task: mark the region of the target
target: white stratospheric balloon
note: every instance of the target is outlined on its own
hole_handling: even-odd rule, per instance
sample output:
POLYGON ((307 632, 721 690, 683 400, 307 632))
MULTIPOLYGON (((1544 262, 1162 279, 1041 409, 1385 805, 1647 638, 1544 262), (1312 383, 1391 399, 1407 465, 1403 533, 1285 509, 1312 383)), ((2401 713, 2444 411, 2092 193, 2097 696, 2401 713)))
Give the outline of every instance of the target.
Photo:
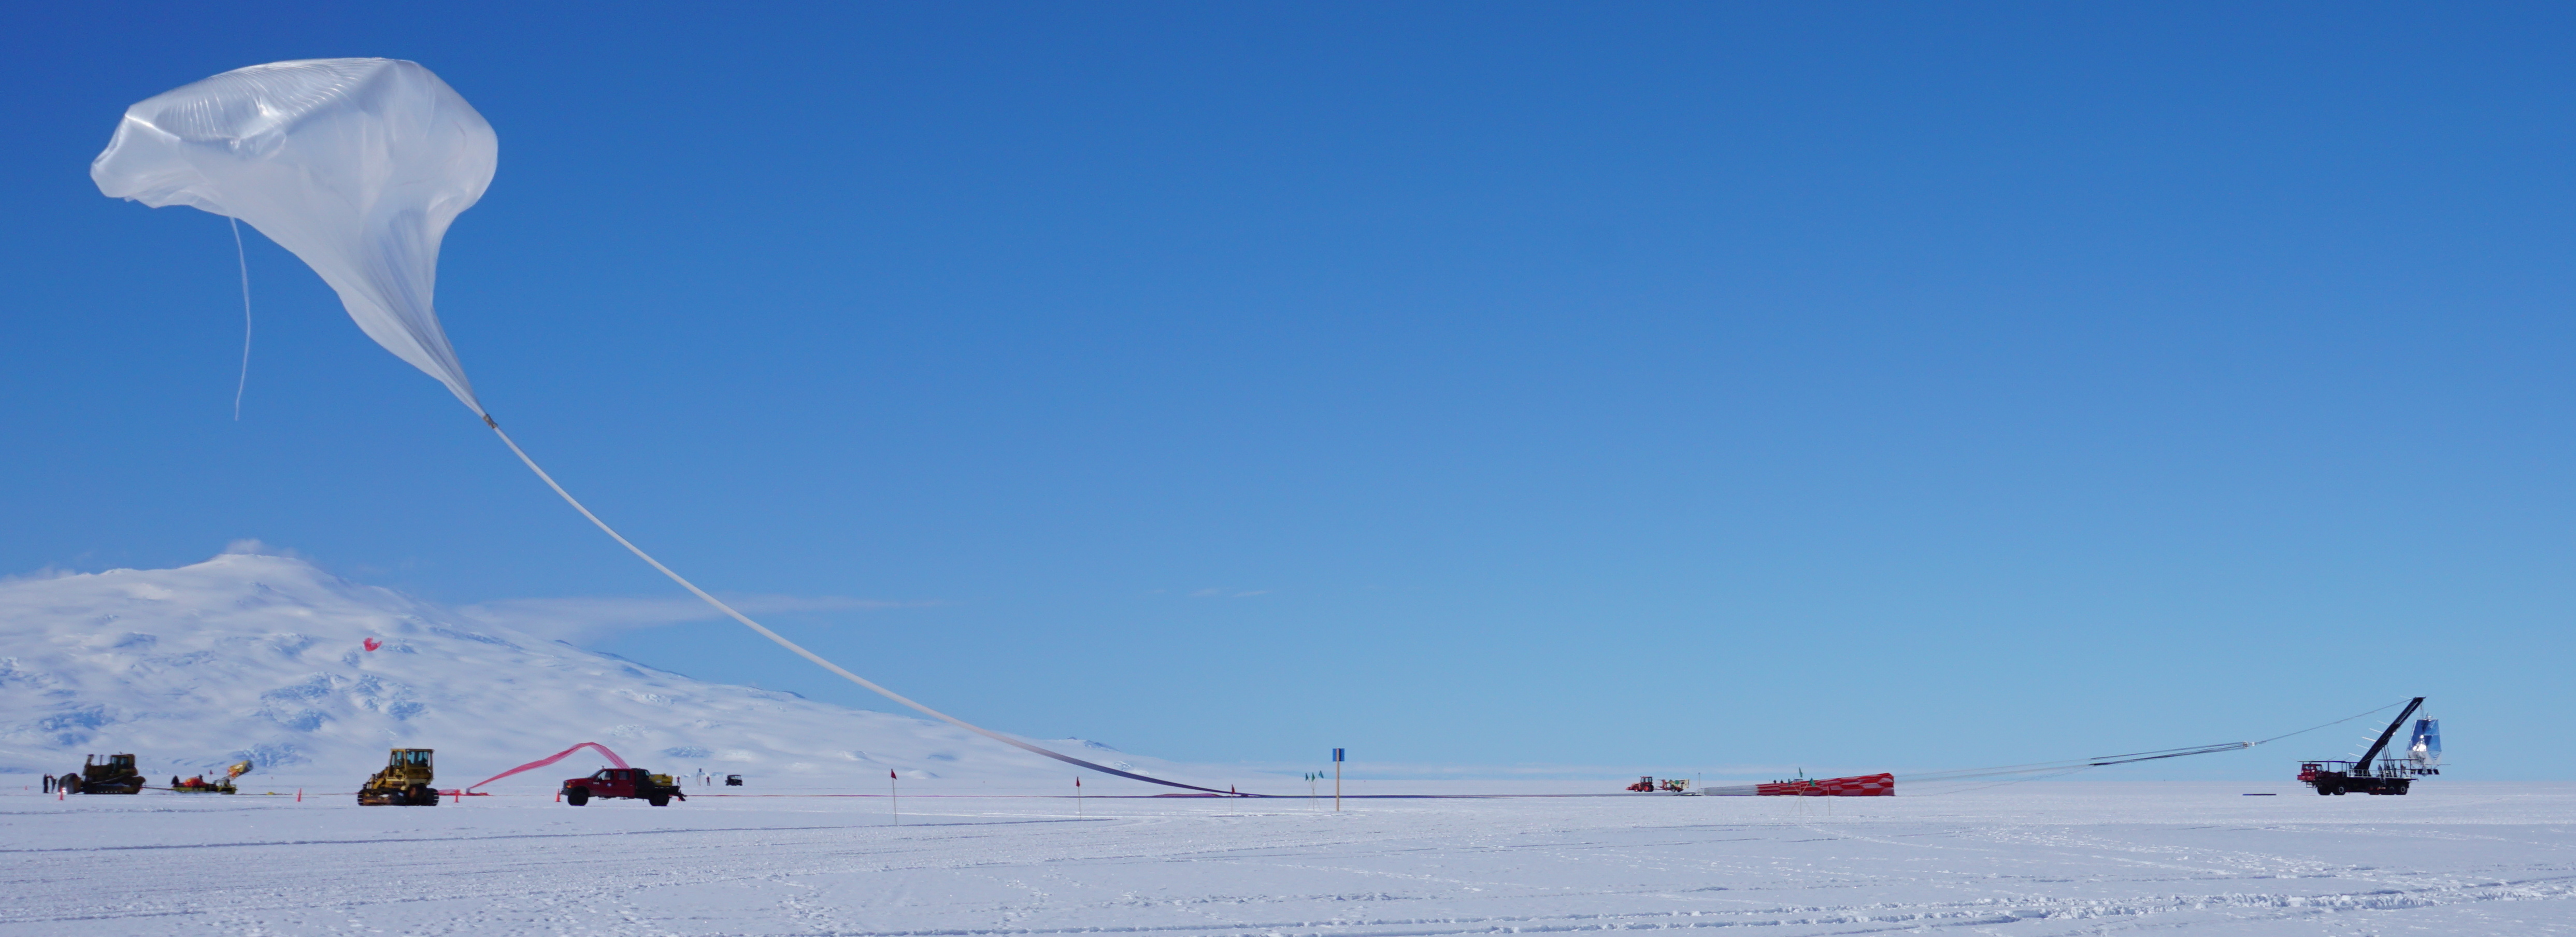
POLYGON ((433 296, 440 243, 453 220, 482 196, 496 172, 497 139, 485 119, 435 74, 413 62, 376 57, 277 62, 229 71, 152 97, 130 107, 90 173, 103 194, 155 206, 186 205, 246 222, 305 261, 335 290, 360 329, 385 348, 441 382, 478 415, 485 415, 435 313, 433 296))

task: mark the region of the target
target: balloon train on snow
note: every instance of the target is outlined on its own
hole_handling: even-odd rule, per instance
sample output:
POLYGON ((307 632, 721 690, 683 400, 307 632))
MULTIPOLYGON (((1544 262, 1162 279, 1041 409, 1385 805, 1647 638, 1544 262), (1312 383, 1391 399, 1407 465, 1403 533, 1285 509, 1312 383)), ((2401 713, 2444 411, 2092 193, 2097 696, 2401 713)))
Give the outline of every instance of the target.
MULTIPOLYGON (((491 125, 451 87, 420 64, 377 57, 276 62, 229 71, 152 97, 130 107, 90 172, 101 193, 158 207, 186 205, 249 224, 303 260, 335 290, 351 318, 376 343, 441 383, 555 493, 625 549, 721 613, 812 663, 910 709, 1006 745, 1103 774, 1221 796, 1236 793, 1157 778, 1080 759, 967 723, 862 678, 759 624, 668 568, 614 530, 555 481, 505 431, 477 397, 435 312, 433 298, 440 244, 455 219, 484 195, 497 169, 497 139, 491 125)), ((2405 760, 2378 757, 2422 700, 2418 697, 2357 761, 2309 761, 2299 776, 2320 793, 2405 794, 2417 777, 2436 774, 2441 745, 2436 722, 2419 720, 2405 760)), ((2033 777, 2097 767, 2250 748, 2262 742, 2238 742, 2045 764, 1904 776, 1908 784, 1977 778, 2033 777)), ((1765 796, 1889 796, 1897 776, 1878 774, 1671 792, 1765 796)), ((410 763, 399 752, 368 788, 380 802, 420 802, 430 787, 427 750, 410 763)), ((123 764, 92 765, 55 783, 102 790, 141 786, 127 755, 123 764)), ((639 790, 649 797, 668 784, 648 778, 639 790)))

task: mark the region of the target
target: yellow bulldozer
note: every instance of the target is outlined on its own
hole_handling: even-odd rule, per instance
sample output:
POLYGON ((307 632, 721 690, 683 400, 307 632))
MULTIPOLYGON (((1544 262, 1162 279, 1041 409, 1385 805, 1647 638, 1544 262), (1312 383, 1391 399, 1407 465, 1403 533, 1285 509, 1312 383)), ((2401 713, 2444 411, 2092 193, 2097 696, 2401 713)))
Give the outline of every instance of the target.
POLYGON ((371 776, 356 794, 359 805, 429 806, 439 804, 439 794, 432 786, 434 779, 432 749, 391 749, 387 767, 371 776))
POLYGON ((103 756, 92 755, 85 757, 85 765, 77 775, 68 773, 53 781, 52 788, 67 793, 102 794, 139 794, 146 783, 136 767, 136 756, 129 753, 103 756))

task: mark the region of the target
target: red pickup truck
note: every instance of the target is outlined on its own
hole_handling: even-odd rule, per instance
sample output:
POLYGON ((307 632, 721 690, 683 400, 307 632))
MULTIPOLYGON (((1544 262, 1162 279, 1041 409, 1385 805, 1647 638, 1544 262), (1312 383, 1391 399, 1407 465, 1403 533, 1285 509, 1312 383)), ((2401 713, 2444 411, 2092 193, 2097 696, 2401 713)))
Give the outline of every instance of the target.
POLYGON ((653 774, 639 768, 605 768, 588 777, 570 779, 563 782, 561 793, 566 803, 575 806, 585 805, 592 798, 623 798, 644 799, 654 807, 666 806, 672 798, 687 800, 682 790, 669 776, 653 774))

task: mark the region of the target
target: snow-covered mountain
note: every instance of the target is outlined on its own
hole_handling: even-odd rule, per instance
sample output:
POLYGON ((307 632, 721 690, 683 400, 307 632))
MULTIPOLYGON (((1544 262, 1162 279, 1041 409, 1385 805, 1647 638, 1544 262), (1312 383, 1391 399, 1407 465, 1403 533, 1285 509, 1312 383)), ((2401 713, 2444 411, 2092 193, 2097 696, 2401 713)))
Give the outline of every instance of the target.
MULTIPOLYGON (((0 581, 0 773, 59 773, 79 767, 85 753, 135 752, 147 777, 194 774, 247 758, 259 764, 251 786, 302 783, 352 788, 396 747, 434 748, 442 786, 467 784, 582 741, 601 742, 637 765, 674 773, 746 773, 764 789, 881 786, 889 769, 948 790, 1057 789, 1078 770, 933 721, 822 704, 787 693, 708 683, 465 616, 387 589, 353 583, 291 557, 232 553, 178 569, 113 571, 0 581)), ((1059 750, 1115 767, 1206 783, 1208 774, 1068 739, 1059 750)), ((604 762, 586 751, 557 765, 498 782, 486 791, 538 791, 604 762)), ((1085 785, 1146 787, 1104 778, 1085 785)))

